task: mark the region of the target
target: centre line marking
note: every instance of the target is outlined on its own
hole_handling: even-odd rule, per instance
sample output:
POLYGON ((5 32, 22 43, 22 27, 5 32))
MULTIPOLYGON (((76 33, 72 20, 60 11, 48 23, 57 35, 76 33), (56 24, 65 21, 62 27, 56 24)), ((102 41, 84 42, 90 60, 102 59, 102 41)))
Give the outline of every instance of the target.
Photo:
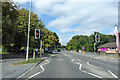
MULTIPOLYGON (((73 62, 74 63, 79 65, 79 70, 83 72, 93 76, 99 78, 104 78, 102 77, 97 75, 86 71, 82 70, 82 64, 75 62, 72 61, 76 61, 75 60, 74 58, 71 62, 73 62)), ((86 63, 89 64, 89 62, 86 63)))
POLYGON ((97 66, 90 64, 88 60, 87 63, 87 64, 92 66, 97 67, 103 69, 104 69, 104 68, 97 66))

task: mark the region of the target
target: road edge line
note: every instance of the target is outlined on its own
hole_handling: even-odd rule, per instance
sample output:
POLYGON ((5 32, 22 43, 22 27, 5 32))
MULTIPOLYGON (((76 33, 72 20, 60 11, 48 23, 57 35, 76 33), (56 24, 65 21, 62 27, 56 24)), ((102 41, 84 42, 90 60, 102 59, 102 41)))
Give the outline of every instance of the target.
POLYGON ((34 65, 33 66, 33 67, 29 69, 18 77, 16 78, 20 78, 29 72, 33 69, 39 64, 46 59, 42 59, 42 60, 34 65))

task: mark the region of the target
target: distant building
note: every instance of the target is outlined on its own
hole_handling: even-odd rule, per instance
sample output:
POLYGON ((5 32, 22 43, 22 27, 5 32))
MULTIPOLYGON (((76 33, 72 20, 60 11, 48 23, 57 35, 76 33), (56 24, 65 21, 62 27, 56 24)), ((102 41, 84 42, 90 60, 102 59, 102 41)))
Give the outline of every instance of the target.
POLYGON ((98 52, 103 52, 103 51, 107 53, 117 53, 117 47, 115 42, 113 43, 107 43, 103 45, 98 47, 98 52))

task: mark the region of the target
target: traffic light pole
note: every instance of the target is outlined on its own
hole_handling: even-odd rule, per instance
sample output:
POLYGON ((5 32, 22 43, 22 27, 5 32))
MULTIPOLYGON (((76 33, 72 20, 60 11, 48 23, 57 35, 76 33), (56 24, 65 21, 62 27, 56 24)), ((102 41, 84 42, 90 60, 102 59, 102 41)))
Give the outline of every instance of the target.
POLYGON ((26 57, 26 61, 28 61, 29 49, 29 38, 30 26, 30 20, 31 8, 31 0, 30 1, 30 5, 29 16, 29 20, 28 29, 28 33, 27 46, 27 50, 26 57))
POLYGON ((95 46, 96 42, 95 44, 94 42, 94 54, 96 49, 95 46))
POLYGON ((42 59, 42 40, 40 40, 40 59, 42 59))

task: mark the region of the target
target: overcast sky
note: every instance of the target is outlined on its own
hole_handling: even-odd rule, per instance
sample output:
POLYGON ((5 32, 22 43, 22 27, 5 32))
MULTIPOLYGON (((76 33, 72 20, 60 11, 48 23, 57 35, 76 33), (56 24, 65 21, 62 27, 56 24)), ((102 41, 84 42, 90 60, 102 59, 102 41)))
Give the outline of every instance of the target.
MULTIPOLYGON (((60 39, 60 42, 64 45, 66 45, 68 41, 73 37, 71 36, 78 35, 89 35, 94 33, 94 31, 96 31, 100 32, 104 34, 114 34, 114 25, 117 25, 118 23, 118 1, 120 0, 34 0, 34 1, 32 0, 32 10, 33 12, 38 14, 39 18, 40 19, 45 22, 45 27, 52 31, 57 33, 60 39)), ((13 1, 17 2, 15 3, 20 5, 20 8, 24 8, 29 9, 29 0, 15 0, 13 1)))

